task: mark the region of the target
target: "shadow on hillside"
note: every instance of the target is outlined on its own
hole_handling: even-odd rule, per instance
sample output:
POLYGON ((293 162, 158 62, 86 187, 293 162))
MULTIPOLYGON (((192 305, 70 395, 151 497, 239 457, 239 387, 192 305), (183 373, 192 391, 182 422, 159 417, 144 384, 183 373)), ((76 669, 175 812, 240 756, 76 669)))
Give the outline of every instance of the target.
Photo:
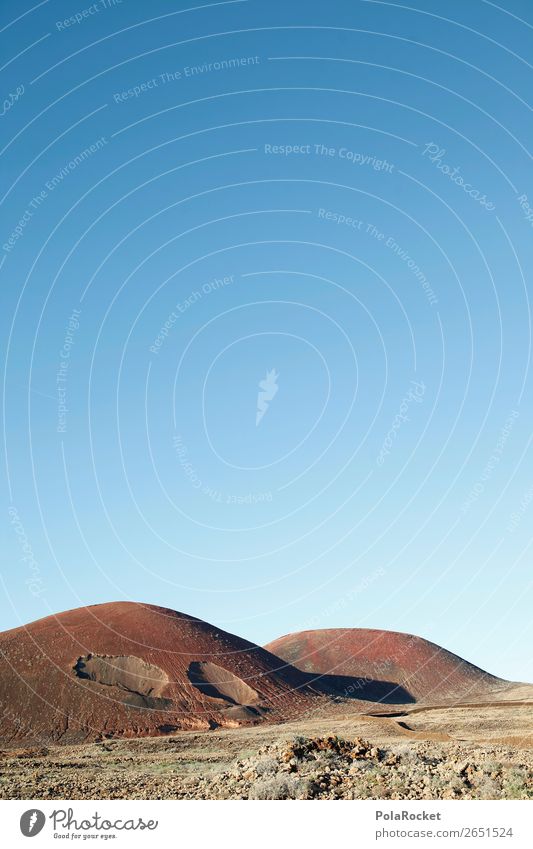
POLYGON ((414 696, 402 686, 393 682, 348 676, 328 675, 314 675, 309 677, 309 683, 314 689, 318 689, 326 694, 348 699, 353 699, 390 704, 411 704, 416 702, 414 696))

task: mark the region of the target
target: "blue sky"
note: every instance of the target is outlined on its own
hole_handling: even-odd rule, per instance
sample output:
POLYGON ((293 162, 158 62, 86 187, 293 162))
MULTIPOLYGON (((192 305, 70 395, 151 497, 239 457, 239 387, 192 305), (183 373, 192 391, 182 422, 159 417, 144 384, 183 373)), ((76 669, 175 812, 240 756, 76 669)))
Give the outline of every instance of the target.
POLYGON ((382 2, 280 3, 251 1, 207 4, 118 2, 72 3, 51 1, 1 10, 0 37, 4 40, 0 337, 3 363, 2 564, 2 629, 68 608, 121 598, 160 604, 206 619, 259 643, 304 627, 375 627, 420 634, 505 677, 531 681, 531 462, 530 285, 532 266, 533 187, 531 173, 531 8, 528 2, 427 2, 412 6, 382 2))

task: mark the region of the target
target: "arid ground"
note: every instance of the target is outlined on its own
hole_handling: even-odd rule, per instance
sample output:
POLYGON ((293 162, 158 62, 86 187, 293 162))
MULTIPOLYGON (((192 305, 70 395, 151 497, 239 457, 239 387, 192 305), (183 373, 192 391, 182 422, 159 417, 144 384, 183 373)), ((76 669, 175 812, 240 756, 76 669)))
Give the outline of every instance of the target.
POLYGON ((193 617, 160 607, 120 602, 69 611, 0 634, 0 797, 11 799, 167 799, 389 799, 533 799, 533 685, 513 683, 494 676, 438 646, 414 635, 362 629, 339 629, 294 633, 262 648, 193 617))
POLYGON ((455 707, 367 705, 367 713, 353 711, 343 703, 323 714, 320 709, 296 721, 231 729, 179 732, 168 736, 129 740, 110 739, 95 743, 45 746, 38 743, 3 749, 0 754, 0 794, 2 798, 63 799, 147 798, 156 799, 352 799, 356 798, 391 799, 533 799, 533 688, 524 684, 504 693, 500 702, 455 707))

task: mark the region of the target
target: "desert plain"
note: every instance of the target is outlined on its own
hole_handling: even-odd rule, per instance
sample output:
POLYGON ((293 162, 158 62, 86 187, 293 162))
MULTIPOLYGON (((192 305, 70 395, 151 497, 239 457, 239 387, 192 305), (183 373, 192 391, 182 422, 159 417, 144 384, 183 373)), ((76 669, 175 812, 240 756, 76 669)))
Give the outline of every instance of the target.
POLYGON ((533 685, 502 680, 421 638, 390 632, 350 629, 305 632, 278 639, 264 649, 185 615, 152 606, 118 603, 70 611, 0 634, 0 798, 18 799, 533 799, 533 685))

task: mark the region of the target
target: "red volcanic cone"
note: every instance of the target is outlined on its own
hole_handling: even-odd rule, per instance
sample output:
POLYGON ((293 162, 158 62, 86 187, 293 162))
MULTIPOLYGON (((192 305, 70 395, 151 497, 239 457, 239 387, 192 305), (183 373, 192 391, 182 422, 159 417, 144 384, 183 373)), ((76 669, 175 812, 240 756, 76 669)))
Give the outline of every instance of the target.
POLYGON ((312 704, 316 696, 305 684, 306 677, 257 646, 192 617, 165 608, 126 602, 116 602, 68 611, 0 634, 0 738, 5 741, 21 740, 74 742, 117 736, 127 737, 163 734, 178 729, 197 729, 295 717, 312 704))
POLYGON ((359 681, 353 696, 398 703, 411 701, 438 702, 469 698, 506 685, 506 683, 437 645, 418 637, 401 633, 367 629, 326 629, 305 631, 281 637, 267 645, 266 649, 304 672, 333 676, 349 676, 359 681))

